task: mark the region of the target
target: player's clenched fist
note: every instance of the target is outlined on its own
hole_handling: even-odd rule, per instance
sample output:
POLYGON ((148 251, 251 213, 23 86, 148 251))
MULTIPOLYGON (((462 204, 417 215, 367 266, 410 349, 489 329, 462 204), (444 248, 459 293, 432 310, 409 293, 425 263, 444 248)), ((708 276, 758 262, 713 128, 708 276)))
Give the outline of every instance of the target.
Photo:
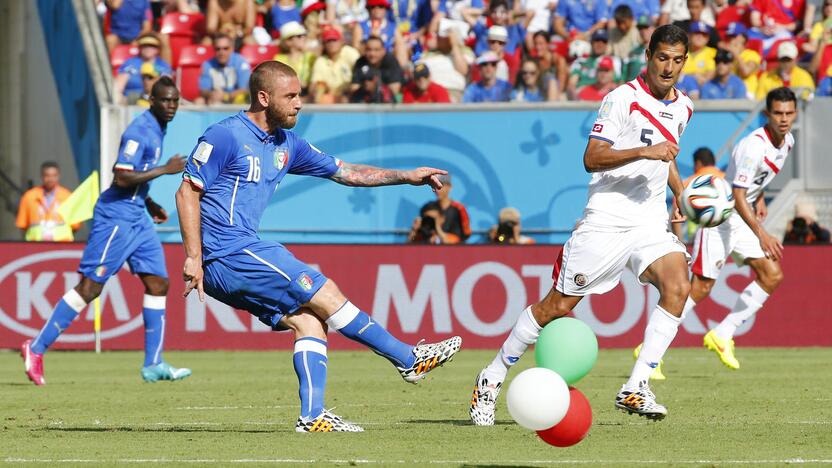
POLYGON ((166 172, 169 174, 174 174, 182 172, 185 169, 186 159, 182 156, 178 154, 169 159, 165 165, 166 172))
POLYGON ((667 162, 674 160, 679 152, 679 146, 669 141, 665 141, 645 148, 645 158, 650 159, 659 160, 667 162))

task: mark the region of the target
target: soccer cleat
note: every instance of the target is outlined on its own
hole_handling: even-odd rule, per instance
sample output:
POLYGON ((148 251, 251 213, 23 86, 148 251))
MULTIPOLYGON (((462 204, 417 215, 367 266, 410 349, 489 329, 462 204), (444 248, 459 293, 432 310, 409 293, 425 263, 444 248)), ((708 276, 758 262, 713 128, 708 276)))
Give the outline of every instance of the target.
POLYGON ((31 381, 38 386, 46 385, 43 368, 43 354, 37 354, 31 351, 31 344, 32 340, 31 339, 24 342, 21 347, 21 355, 24 361, 25 372, 30 381, 31 381))
POLYGON ((740 364, 734 354, 734 348, 735 348, 733 339, 728 340, 724 340, 720 338, 711 330, 704 336, 703 343, 706 348, 717 353, 722 363, 729 368, 735 370, 740 368, 740 364))
POLYGON ((655 401, 655 396, 650 389, 647 381, 639 382, 639 390, 633 391, 623 386, 615 400, 615 407, 628 413, 646 417, 647 419, 656 420, 661 420, 667 415, 667 411, 665 407, 655 401))
POLYGON ((503 382, 490 382, 484 375, 484 369, 477 377, 475 383, 469 410, 469 416, 474 425, 481 426, 492 426, 495 422, 495 411, 497 398, 501 390, 503 382))
POLYGON ((427 373, 434 369, 443 365, 452 359, 455 354, 460 350, 462 340, 460 336, 455 336, 437 343, 423 344, 421 340, 412 351, 416 358, 414 364, 408 368, 403 368, 397 367, 397 369, 404 380, 409 383, 415 383, 425 377, 427 373))
POLYGON ((315 419, 299 417, 296 423, 295 430, 297 432, 364 432, 363 428, 353 423, 343 420, 341 417, 334 414, 329 410, 325 410, 315 419))
POLYGON ((176 381, 181 380, 191 375, 192 371, 187 368, 175 368, 164 362, 151 366, 143 367, 141 371, 141 375, 144 381, 153 383, 162 380, 176 381))
MULTIPOLYGON (((658 367, 654 368, 650 376, 650 380, 666 380, 666 376, 663 374, 662 369, 663 360, 660 360, 658 367)), ((638 358, 643 344, 639 344, 634 350, 633 355, 634 360, 638 358)))

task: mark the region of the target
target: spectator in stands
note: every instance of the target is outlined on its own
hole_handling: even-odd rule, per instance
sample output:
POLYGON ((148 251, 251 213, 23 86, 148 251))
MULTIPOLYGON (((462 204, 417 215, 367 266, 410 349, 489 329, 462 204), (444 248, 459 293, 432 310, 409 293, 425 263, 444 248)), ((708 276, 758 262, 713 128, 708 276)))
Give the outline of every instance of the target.
POLYGON ((832 65, 830 65, 827 70, 826 75, 819 83, 817 89, 816 96, 825 97, 832 97, 832 65))
POLYGON ((233 47, 234 43, 231 37, 220 33, 214 40, 214 46, 215 54, 213 58, 203 63, 199 80, 200 95, 194 103, 211 105, 218 104, 245 104, 248 100, 248 84, 251 73, 250 66, 242 56, 234 51, 233 47))
POLYGON ((672 23, 675 24, 681 21, 690 20, 690 13, 687 7, 687 0, 663 0, 660 10, 660 17, 658 25, 663 25, 672 23))
POLYGON ((302 17, 296 1, 294 0, 275 0, 274 4, 271 9, 271 20, 273 29, 279 31, 286 24, 291 22, 302 23, 302 17))
POLYGON ((292 21, 284 24, 280 30, 280 44, 281 52, 274 57, 274 60, 287 64, 297 73, 302 89, 302 95, 306 96, 308 92, 313 66, 317 55, 307 50, 307 30, 300 23, 292 21))
MULTIPOLYGON (((567 91, 571 99, 575 99, 578 89, 588 86, 596 82, 596 72, 598 68, 598 64, 602 57, 607 56, 609 38, 606 29, 596 30, 591 37, 591 54, 586 57, 579 57, 572 63, 567 91)), ((614 76, 613 81, 617 82, 621 80, 621 61, 616 57, 612 57, 614 68, 614 76)))
POLYGON ((598 62, 595 82, 579 89, 577 93, 577 99, 583 101, 601 101, 611 91, 617 87, 617 85, 614 80, 614 65, 612 57, 606 56, 601 58, 598 62))
MULTIPOLYGON (((515 5, 520 4, 522 9, 526 14, 532 16, 527 21, 527 44, 529 36, 534 37, 534 35, 540 32, 544 33, 548 36, 552 23, 552 14, 557 4, 557 0, 515 0, 515 5)), ((532 50, 533 43, 526 47, 532 50)))
POLYGON ((159 57, 161 42, 154 32, 141 34, 137 41, 139 48, 139 56, 128 58, 121 66, 114 81, 116 93, 122 103, 135 102, 144 91, 141 75, 142 65, 146 63, 152 65, 158 75, 172 75, 172 68, 159 57))
POLYGON ((380 71, 381 77, 381 81, 390 89, 394 96, 400 96, 403 80, 403 71, 397 60, 391 54, 386 52, 383 40, 376 36, 370 36, 364 43, 364 53, 356 62, 353 69, 352 91, 358 89, 360 82, 356 75, 356 71, 367 65, 380 71))
POLYGON ((784 86, 792 88, 803 88, 813 93, 815 86, 814 81, 809 73, 805 70, 796 66, 796 59, 798 55, 798 50, 795 42, 781 42, 777 50, 778 64, 776 68, 767 72, 760 76, 756 96, 758 100, 764 99, 770 90, 784 86))
POLYGON ((41 164, 41 185, 32 188, 25 192, 20 201, 16 222, 16 226, 21 229, 26 241, 54 241, 69 242, 73 240, 73 231, 80 229, 80 224, 70 226, 65 224, 58 211, 60 205, 66 201, 71 194, 69 190, 60 185, 60 168, 56 162, 48 161, 41 164))
POLYGON ((696 80, 700 87, 706 82, 713 78, 716 66, 714 60, 716 53, 716 49, 707 46, 710 29, 708 25, 703 22, 699 21, 690 23, 689 34, 689 54, 682 71, 686 75, 693 76, 696 80))
POLYGON ((733 73, 740 77, 744 82, 749 98, 754 98, 758 83, 758 74, 762 62, 762 58, 758 52, 752 49, 746 49, 747 39, 747 30, 743 24, 738 22, 733 22, 728 25, 725 32, 725 40, 722 47, 731 52, 734 58, 734 62, 733 73))
POLYGON ((701 99, 747 99, 747 92, 744 83, 739 77, 732 73, 732 69, 735 59, 732 53, 724 49, 719 49, 715 57, 716 67, 716 72, 714 78, 706 83, 701 87, 700 96, 701 99))
POLYGON ((118 44, 129 44, 136 40, 142 32, 148 32, 152 31, 152 13, 149 0, 105 0, 105 4, 110 13, 110 30, 105 39, 106 44, 110 53, 118 44))
POLYGON ((201 12, 198 0, 160 0, 163 2, 162 15, 169 13, 184 13, 188 14, 201 12))
MULTIPOLYGON (((709 147, 699 147, 693 154, 693 165, 694 173, 683 181, 685 188, 693 180, 697 177, 704 175, 712 175, 720 178, 724 178, 724 174, 716 165, 715 155, 709 147)), ((699 226, 690 219, 684 227, 681 223, 672 223, 671 226, 674 233, 679 239, 691 241, 698 227, 699 226)), ((676 202, 674 198, 673 205, 675 207, 676 202)))
POLYGON ((206 8, 206 31, 207 35, 204 41, 205 44, 210 44, 210 38, 219 33, 225 34, 233 38, 235 42, 235 50, 239 49, 243 44, 255 44, 252 33, 255 26, 256 16, 255 5, 252 0, 208 0, 206 8))
POLYGON ((509 82, 497 78, 497 65, 499 62, 499 58, 493 51, 487 51, 477 58, 476 64, 479 70, 480 76, 480 80, 469 84, 466 88, 463 97, 463 102, 469 103, 492 102, 504 102, 509 101, 511 92, 511 86, 509 82))
POLYGON ((780 39, 789 39, 802 28, 802 24, 805 13, 805 1, 801 0, 784 1, 780 0, 753 0, 750 15, 750 21, 753 32, 761 36, 765 42, 771 43, 780 39))
POLYGON ((314 102, 325 104, 339 103, 346 101, 352 79, 353 67, 360 56, 359 52, 350 46, 345 44, 341 33, 333 27, 329 27, 322 30, 321 39, 323 43, 323 54, 316 59, 312 71, 310 92, 314 102))
POLYGON ((302 0, 301 15, 303 19, 302 23, 307 31, 307 37, 306 46, 309 51, 318 54, 321 48, 319 40, 323 28, 329 26, 326 22, 326 4, 324 0, 302 0))
POLYGON ((817 222, 817 214, 815 206, 810 202, 797 203, 795 217, 789 223, 784 239, 784 243, 795 244, 809 244, 830 243, 830 231, 820 226, 817 222))
POLYGON ((501 80, 512 82, 514 78, 512 75, 516 68, 514 65, 514 57, 506 53, 505 49, 508 38, 508 33, 506 28, 502 26, 496 25, 488 29, 488 49, 495 54, 499 59, 497 66, 497 78, 501 80))
POLYGON ((368 19, 360 23, 354 28, 353 37, 353 47, 359 48, 361 42, 370 37, 376 37, 380 38, 386 51, 393 54, 397 57, 396 53, 397 49, 403 46, 401 34, 390 12, 391 4, 386 0, 367 0, 366 5, 369 12, 368 19))
MULTIPOLYGON (((824 71, 832 62, 832 18, 830 17, 825 20, 820 34, 813 47, 816 52, 813 53, 809 69, 820 78, 823 76, 824 71)), ((832 9, 832 7, 825 7, 824 11, 832 9)))
POLYGON ((569 75, 569 67, 565 57, 564 57, 551 48, 550 41, 550 35, 544 31, 539 31, 534 33, 533 38, 533 48, 530 56, 536 58, 544 80, 553 80, 552 85, 556 87, 557 94, 554 100, 560 99, 565 90, 569 75))
POLYGON ((365 65, 357 67, 353 73, 353 82, 359 85, 352 93, 349 100, 350 103, 371 103, 375 104, 384 103, 393 103, 394 97, 389 87, 383 82, 380 70, 370 65, 365 65))
POLYGON ((706 8, 706 0, 686 0, 686 8, 689 14, 689 18, 679 21, 675 21, 672 23, 689 32, 692 23, 702 22, 709 26, 707 46, 713 48, 717 47, 720 39, 713 27, 715 24, 715 19, 710 9, 706 8))
POLYGON ((353 33, 357 26, 369 19, 369 14, 365 0, 328 0, 326 3, 326 23, 343 34, 347 43, 353 43, 353 33))
POLYGON ((531 59, 526 59, 522 63, 517 77, 515 81, 515 86, 511 93, 510 101, 517 102, 535 102, 552 101, 557 99, 557 84, 555 79, 550 76, 546 77, 542 76, 537 60, 531 59))
POLYGON ((626 4, 620 4, 613 11, 613 20, 614 26, 610 29, 609 36, 610 49, 612 54, 623 61, 628 59, 632 51, 640 42, 639 32, 635 25, 632 9, 626 4))
POLYGON ((453 244, 463 243, 471 236, 471 231, 468 213, 463 204, 450 198, 450 193, 453 187, 450 175, 442 175, 438 177, 443 187, 435 191, 437 200, 426 203, 420 210, 421 217, 414 220, 410 236, 411 242, 427 239, 434 239, 430 243, 453 244), (426 218, 434 218, 432 222, 426 218))
POLYGON ((495 25, 499 27, 506 34, 501 34, 503 43, 503 47, 506 54, 513 55, 518 47, 523 47, 525 35, 525 29, 523 23, 515 22, 509 8, 508 3, 504 0, 490 0, 488 17, 483 17, 473 25, 472 30, 476 37, 476 43, 473 51, 478 55, 482 54, 485 50, 493 50, 490 46, 495 25))
POLYGON ((436 35, 427 35, 425 41, 428 52, 422 55, 421 61, 427 65, 431 71, 432 80, 447 90, 452 102, 460 102, 467 83, 467 77, 470 67, 474 63, 475 58, 471 50, 465 46, 455 29, 450 27, 440 27, 436 35))
POLYGON ((716 19, 714 29, 720 37, 725 37, 725 34, 731 23, 735 23, 745 25, 750 14, 751 4, 751 0, 738 0, 734 1, 724 0, 713 0, 709 5, 716 19))
MULTIPOLYGON (((150 95, 152 90, 152 86, 155 84, 159 77, 159 75, 152 63, 143 63, 140 70, 143 88, 143 92, 140 97, 136 100, 135 104, 148 110, 150 106, 150 95)), ((128 104, 132 104, 129 101, 128 104)))
POLYGON ((821 9, 821 18, 818 22, 813 22, 813 16, 809 17, 809 10, 814 11, 814 5, 811 8, 807 7, 807 18, 811 18, 804 23, 804 29, 809 28, 809 39, 804 46, 808 46, 807 52, 812 53, 816 53, 818 50, 817 46, 819 41, 822 37, 825 30, 832 29, 832 4, 832 0, 824 0, 821 9))
POLYGON ((700 98, 700 86, 697 80, 694 76, 681 74, 675 86, 677 90, 681 91, 685 94, 692 99, 696 100, 700 98))
MULTIPOLYGON (((643 16, 648 20, 650 25, 656 25, 659 19, 660 13, 660 4, 659 0, 611 0, 610 11, 615 12, 617 8, 623 5, 630 8, 632 18, 639 18, 643 16)), ((610 25, 611 29, 614 25, 610 25)))
POLYGON ((645 52, 651 36, 655 28, 646 16, 640 16, 636 25, 639 35, 639 42, 631 51, 626 61, 625 70, 623 74, 623 81, 630 81, 634 79, 646 69, 646 57, 645 52))
POLYGON ((567 0, 559 0, 553 24, 553 32, 565 39, 577 39, 588 40, 596 31, 606 30, 609 17, 608 5, 607 1, 567 0))
POLYGON ((491 243, 500 244, 523 245, 530 245, 536 243, 533 238, 521 234, 521 216, 518 209, 511 207, 507 207, 500 210, 498 217, 498 224, 491 227, 488 234, 488 238, 491 243))
POLYGON ((413 73, 413 79, 404 87, 403 98, 403 103, 450 103, 450 98, 447 91, 441 86, 431 80, 430 71, 428 67, 423 63, 417 63, 414 68, 413 73))

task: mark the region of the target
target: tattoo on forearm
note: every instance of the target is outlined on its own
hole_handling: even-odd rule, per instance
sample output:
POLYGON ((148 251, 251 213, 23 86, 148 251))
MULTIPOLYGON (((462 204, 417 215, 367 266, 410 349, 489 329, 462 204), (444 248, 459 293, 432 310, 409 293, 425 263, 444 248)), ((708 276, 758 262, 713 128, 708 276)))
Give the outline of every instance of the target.
POLYGON ((333 180, 341 184, 349 186, 366 187, 400 184, 405 182, 402 171, 381 168, 365 165, 345 163, 331 178, 333 180))

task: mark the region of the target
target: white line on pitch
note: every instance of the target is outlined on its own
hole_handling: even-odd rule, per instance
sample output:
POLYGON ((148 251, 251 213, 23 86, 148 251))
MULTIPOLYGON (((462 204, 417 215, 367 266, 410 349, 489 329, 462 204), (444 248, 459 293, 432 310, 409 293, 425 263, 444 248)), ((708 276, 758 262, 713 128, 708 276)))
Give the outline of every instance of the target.
MULTIPOLYGON (((176 407, 175 410, 203 410, 207 411, 216 410, 234 410, 257 409, 293 409, 297 408, 297 404, 291 405, 277 405, 255 406, 251 405, 237 406, 192 406, 176 407)), ((412 402, 404 402, 400 403, 378 403, 374 404, 354 403, 340 403, 336 405, 339 407, 392 407, 417 406, 412 402)), ((432 404, 459 406, 460 402, 437 402, 432 404)))
POLYGON ((377 460, 355 459, 191 459, 155 458, 79 459, 69 459, 19 458, 9 457, 1 460, 6 463, 83 463, 87 464, 114 463, 178 463, 201 464, 223 464, 232 463, 236 464, 253 463, 298 464, 334 463, 365 464, 476 464, 485 463, 492 464, 496 462, 510 464, 556 465, 597 464, 682 464, 735 464, 746 465, 769 464, 799 464, 803 463, 826 464, 832 464, 832 459, 807 459, 797 458, 773 460, 611 460, 497 460, 493 459, 485 460, 377 460))

